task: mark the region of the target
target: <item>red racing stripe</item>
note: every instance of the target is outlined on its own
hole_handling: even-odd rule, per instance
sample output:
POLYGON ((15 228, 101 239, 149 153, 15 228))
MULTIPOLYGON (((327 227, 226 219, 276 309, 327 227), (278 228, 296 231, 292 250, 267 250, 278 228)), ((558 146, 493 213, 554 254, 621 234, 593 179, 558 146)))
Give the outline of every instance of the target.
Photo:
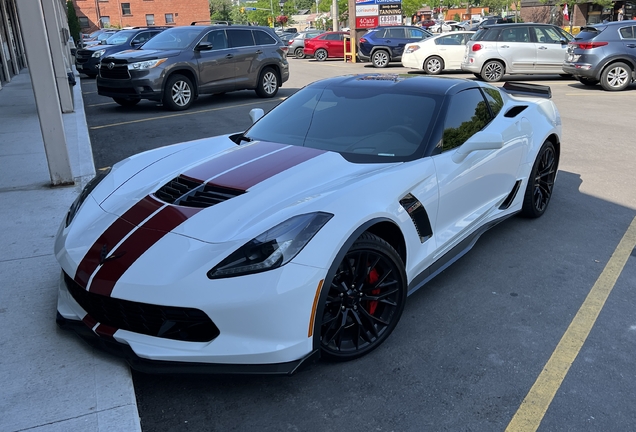
POLYGON ((216 178, 211 181, 212 184, 235 189, 246 190, 255 185, 288 169, 320 155, 326 151, 306 147, 296 146, 291 146, 283 150, 254 161, 240 167, 216 178))
POLYGON ((271 152, 282 149, 285 145, 268 142, 257 142, 257 143, 240 146, 234 150, 222 155, 209 160, 182 173, 183 176, 203 182, 232 168, 250 161, 271 152))
POLYGON ((163 205, 152 197, 146 197, 134 205, 111 225, 102 234, 90 248, 80 263, 76 272, 74 279, 79 285, 85 288, 87 285, 90 277, 100 264, 103 247, 107 253, 113 248, 138 225, 163 205))
POLYGON ((114 338, 114 333, 118 330, 115 328, 104 324, 101 324, 95 329, 95 333, 101 337, 112 340, 116 340, 114 338))
POLYGON ((142 227, 133 232, 115 251, 116 258, 108 260, 99 268, 93 279, 89 288, 90 292, 106 296, 110 296, 115 285, 120 278, 139 257, 168 233, 202 209, 167 206, 157 213, 142 227))
POLYGON ((84 317, 82 320, 86 326, 87 324, 87 326, 92 329, 97 323, 97 321, 93 318, 87 314, 84 317))

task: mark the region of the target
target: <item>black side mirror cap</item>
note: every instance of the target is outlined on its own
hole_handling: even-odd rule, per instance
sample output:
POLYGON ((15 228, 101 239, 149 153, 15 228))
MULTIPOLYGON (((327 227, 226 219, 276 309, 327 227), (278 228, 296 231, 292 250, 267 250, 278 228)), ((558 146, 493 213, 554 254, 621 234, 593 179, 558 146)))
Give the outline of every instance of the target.
POLYGON ((211 50, 213 47, 212 43, 203 41, 204 42, 200 42, 195 48, 195 51, 204 51, 211 50))

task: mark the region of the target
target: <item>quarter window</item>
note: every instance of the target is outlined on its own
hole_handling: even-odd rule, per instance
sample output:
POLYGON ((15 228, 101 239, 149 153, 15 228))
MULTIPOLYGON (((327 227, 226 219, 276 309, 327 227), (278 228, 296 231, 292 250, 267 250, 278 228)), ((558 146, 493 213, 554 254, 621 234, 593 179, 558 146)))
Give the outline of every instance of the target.
POLYGON ((485 100, 480 90, 476 88, 465 90, 452 97, 447 111, 442 142, 442 151, 446 151, 460 146, 476 133, 483 129, 491 120, 491 115, 485 100))
POLYGON ((131 12, 130 3, 121 3, 122 13, 122 15, 131 15, 131 12))
POLYGON ((256 45, 269 45, 276 44, 276 41, 270 35, 263 31, 259 30, 253 30, 253 35, 256 45))
POLYGON ((622 39, 632 39, 634 38, 634 34, 633 27, 624 27, 619 30, 622 39))
POLYGON ((484 92, 487 101, 490 106, 492 113, 495 118, 501 110, 504 104, 503 99, 501 95, 497 89, 491 88, 481 88, 484 92))

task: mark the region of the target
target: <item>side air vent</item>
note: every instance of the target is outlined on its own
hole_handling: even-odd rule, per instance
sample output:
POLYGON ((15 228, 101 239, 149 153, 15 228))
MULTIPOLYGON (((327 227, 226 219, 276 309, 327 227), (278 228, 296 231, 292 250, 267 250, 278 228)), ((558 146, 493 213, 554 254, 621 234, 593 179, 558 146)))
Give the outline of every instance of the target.
POLYGON ((427 212, 422 204, 422 203, 410 193, 400 200, 400 205, 406 210, 413 222, 422 244, 432 236, 432 230, 427 212))
POLYGON ((207 184, 182 176, 178 176, 157 190, 154 195, 160 200, 167 203, 182 206, 201 208, 206 208, 243 194, 246 191, 227 188, 211 184, 207 184))
POLYGON ((519 190, 521 184, 521 180, 517 180, 510 193, 509 194, 500 206, 499 208, 500 210, 504 210, 510 207, 510 206, 514 200, 519 190))
POLYGON ((504 114, 504 117, 510 118, 514 118, 515 117, 520 113, 524 111, 527 107, 528 106, 515 106, 511 108, 504 114))

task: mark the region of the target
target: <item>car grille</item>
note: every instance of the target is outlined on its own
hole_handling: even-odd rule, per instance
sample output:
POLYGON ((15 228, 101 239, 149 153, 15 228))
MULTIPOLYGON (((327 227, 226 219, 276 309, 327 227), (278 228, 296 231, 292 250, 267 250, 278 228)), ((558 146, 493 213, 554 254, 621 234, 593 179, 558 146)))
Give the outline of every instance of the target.
POLYGON ((131 77, 126 64, 120 65, 116 64, 115 63, 111 70, 108 66, 113 62, 102 62, 100 69, 100 75, 102 78, 115 79, 130 79, 131 77))
POLYGON ((227 188, 211 184, 207 184, 189 179, 183 176, 178 176, 163 186, 155 192, 155 196, 162 201, 171 204, 189 207, 206 208, 225 201, 245 193, 245 191, 227 188))
POLYGON ((98 322, 115 328, 156 337, 191 342, 208 342, 216 338, 220 333, 218 328, 204 312, 199 309, 164 306, 128 301, 92 293, 85 290, 64 272, 64 278, 68 291, 78 304, 93 318, 98 322))

